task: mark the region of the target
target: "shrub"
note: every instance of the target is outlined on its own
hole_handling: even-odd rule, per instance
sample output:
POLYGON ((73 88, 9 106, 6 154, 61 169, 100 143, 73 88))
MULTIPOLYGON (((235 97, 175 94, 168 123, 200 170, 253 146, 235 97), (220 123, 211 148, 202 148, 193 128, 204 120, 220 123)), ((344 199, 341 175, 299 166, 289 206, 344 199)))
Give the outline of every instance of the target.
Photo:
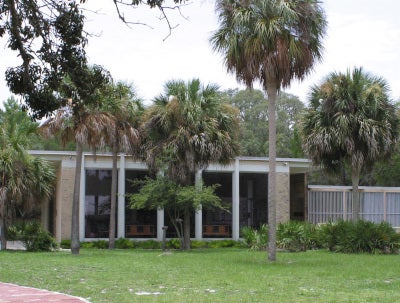
POLYGON ((236 241, 231 239, 226 239, 224 240, 215 240, 211 241, 208 243, 208 247, 213 248, 223 248, 236 247, 240 244, 236 241))
POLYGON ((135 247, 135 243, 131 240, 124 238, 120 238, 115 241, 115 247, 118 249, 131 249, 135 247))
POLYGON ((80 245, 81 248, 94 248, 93 243, 94 242, 81 242, 80 245))
POLYGON ((205 241, 197 240, 192 240, 191 243, 191 248, 194 249, 208 248, 209 242, 205 241))
POLYGON ((138 241, 137 244, 138 246, 136 247, 143 249, 161 249, 161 242, 159 242, 155 240, 148 240, 144 241, 138 241))
POLYGON ((44 230, 38 222, 33 221, 31 222, 25 222, 12 226, 8 229, 8 233, 12 237, 10 239, 23 241, 22 242, 27 251, 51 251, 57 248, 57 244, 55 240, 48 231, 44 230))
POLYGON ((108 249, 109 245, 109 242, 106 240, 99 240, 91 242, 93 248, 102 249, 108 249))
POLYGON ((290 221, 285 223, 279 223, 277 227, 277 232, 276 236, 277 242, 277 247, 279 248, 288 250, 293 252, 300 251, 306 251, 307 247, 306 245, 307 239, 307 234, 303 224, 299 222, 295 221, 290 221))
POLYGON ((388 223, 384 222, 377 224, 369 221, 359 220, 356 222, 342 220, 335 223, 329 222, 321 226, 321 237, 326 247, 331 251, 349 253, 397 253, 400 247, 400 236, 388 223))
POLYGON ((259 230, 246 226, 241 229, 241 233, 245 246, 249 248, 251 250, 259 250, 266 249, 266 247, 268 240, 268 227, 266 224, 262 224, 259 230))
POLYGON ((69 249, 71 246, 71 241, 68 239, 63 239, 65 240, 61 240, 60 245, 61 248, 64 249, 69 249))
POLYGON ((170 239, 170 240, 166 242, 166 248, 169 249, 180 249, 181 247, 181 240, 176 238, 172 239, 170 239))

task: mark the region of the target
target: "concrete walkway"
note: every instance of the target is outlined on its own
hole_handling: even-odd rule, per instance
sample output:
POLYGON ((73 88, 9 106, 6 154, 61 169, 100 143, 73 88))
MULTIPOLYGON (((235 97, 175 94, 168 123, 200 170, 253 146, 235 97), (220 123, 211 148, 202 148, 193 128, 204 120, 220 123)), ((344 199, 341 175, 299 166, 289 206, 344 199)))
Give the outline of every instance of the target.
POLYGON ((84 299, 55 292, 27 287, 25 287, 7 283, 0 283, 0 303, 25 303, 29 302, 52 303, 90 303, 90 302, 84 299))

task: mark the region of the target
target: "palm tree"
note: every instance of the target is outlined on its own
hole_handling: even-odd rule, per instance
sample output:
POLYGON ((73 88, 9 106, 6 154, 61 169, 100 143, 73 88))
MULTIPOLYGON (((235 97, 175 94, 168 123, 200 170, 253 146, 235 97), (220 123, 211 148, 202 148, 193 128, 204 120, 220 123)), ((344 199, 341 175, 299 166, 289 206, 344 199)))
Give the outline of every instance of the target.
POLYGON ((387 83, 381 78, 372 75, 356 67, 352 72, 348 70, 346 74, 340 73, 331 73, 324 79, 322 83, 313 87, 309 107, 302 120, 302 133, 304 149, 313 162, 322 166, 322 168, 331 173, 338 173, 347 164, 351 169, 353 207, 352 212, 352 217, 354 221, 359 218, 360 206, 358 187, 361 173, 370 171, 374 163, 379 160, 386 159, 394 151, 399 132, 399 119, 395 107, 389 100, 387 83))
POLYGON ((41 132, 45 137, 50 137, 60 133, 63 143, 73 140, 76 144, 76 163, 72 209, 71 232, 71 250, 72 254, 79 254, 80 243, 79 240, 79 205, 81 172, 83 155, 83 147, 88 146, 94 149, 99 148, 104 148, 107 142, 108 130, 115 123, 115 119, 110 115, 95 108, 81 106, 79 110, 74 112, 73 108, 72 100, 70 100, 68 105, 58 110, 53 116, 48 119, 40 126, 41 132))
POLYGON ((301 80, 309 73, 314 63, 321 58, 322 45, 321 40, 325 32, 326 23, 323 11, 318 0, 302 0, 298 1, 278 0, 256 0, 252 1, 232 0, 216 0, 216 10, 219 16, 220 26, 212 36, 210 40, 214 50, 223 54, 227 70, 236 74, 237 79, 250 87, 256 81, 260 81, 268 96, 269 146, 268 216, 269 233, 268 250, 268 259, 272 261, 276 260, 276 196, 275 192, 276 176, 276 103, 277 95, 281 88, 288 87, 293 77, 301 80))
POLYGON ((25 112, 24 113, 14 100, 10 99, 5 105, 5 111, 0 113, 0 123, 1 127, 0 138, 0 212, 1 248, 6 250, 6 239, 7 227, 11 223, 14 216, 15 209, 21 205, 26 209, 32 208, 40 203, 43 199, 47 199, 51 196, 55 177, 53 169, 49 163, 41 159, 30 156, 26 151, 37 131, 37 124, 31 121, 25 112))
MULTIPOLYGON (((238 137, 239 120, 237 110, 226 104, 221 103, 217 85, 202 86, 198 79, 194 79, 186 83, 182 80, 166 82, 164 94, 154 100, 154 104, 150 107, 144 115, 144 126, 145 134, 143 147, 145 152, 145 160, 151 169, 164 172, 167 177, 183 186, 195 184, 195 171, 206 167, 210 162, 225 164, 229 163, 239 152, 238 137)), ((187 204, 183 212, 184 249, 190 249, 190 208, 187 204)))
POLYGON ((102 109, 113 116, 114 123, 109 126, 107 138, 107 143, 111 146, 112 156, 112 170, 111 193, 109 236, 109 248, 114 250, 115 246, 116 212, 117 180, 118 167, 117 169, 117 157, 119 152, 123 151, 137 156, 139 147, 140 139, 138 128, 139 122, 139 118, 144 109, 133 88, 129 85, 120 82, 115 85, 110 85, 109 90, 105 95, 103 102, 102 109))

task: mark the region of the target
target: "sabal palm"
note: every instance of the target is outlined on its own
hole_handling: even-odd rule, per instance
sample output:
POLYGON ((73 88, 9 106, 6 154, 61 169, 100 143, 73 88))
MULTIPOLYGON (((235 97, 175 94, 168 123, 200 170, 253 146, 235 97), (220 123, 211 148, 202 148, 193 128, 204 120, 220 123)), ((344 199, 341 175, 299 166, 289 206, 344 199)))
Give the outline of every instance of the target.
POLYGON ((71 250, 72 254, 79 254, 80 243, 79 240, 79 212, 80 186, 83 152, 83 147, 88 146, 93 149, 105 147, 107 145, 108 129, 113 127, 115 120, 112 115, 101 111, 99 109, 81 106, 79 111, 73 111, 72 104, 58 110, 55 114, 43 123, 40 128, 43 135, 50 137, 60 133, 63 143, 73 140, 76 144, 76 162, 72 208, 71 233, 71 250))
POLYGON ((358 220, 360 209, 358 186, 361 172, 368 172, 376 161, 384 159, 389 156, 394 149, 399 132, 399 119, 395 107, 389 100, 387 83, 381 78, 371 75, 360 68, 356 68, 346 73, 330 73, 321 84, 313 87, 310 100, 310 105, 302 120, 302 132, 304 149, 314 163, 319 164, 326 170, 332 173, 337 173, 345 164, 351 168, 353 205, 353 220, 358 220))
POLYGON ((321 58, 322 47, 321 42, 326 27, 326 23, 323 11, 318 0, 302 0, 298 1, 280 0, 256 0, 252 1, 232 0, 217 0, 216 7, 220 23, 219 27, 210 40, 215 50, 223 54, 227 70, 236 74, 238 80, 250 86, 256 81, 260 82, 263 88, 267 92, 269 104, 268 109, 269 133, 269 169, 268 202, 269 245, 269 260, 276 260, 276 198, 275 194, 276 172, 276 98, 280 89, 288 87, 294 78, 301 80, 308 74, 315 62, 321 58))
MULTIPOLYGON (((168 177, 183 185, 193 185, 196 171, 207 166, 211 162, 227 164, 239 153, 239 146, 237 140, 239 123, 237 110, 226 104, 220 103, 220 96, 217 85, 202 86, 198 78, 187 82, 181 81, 170 81, 166 83, 164 92, 147 111, 144 116, 145 141, 144 145, 145 159, 151 169, 164 170, 168 177)), ((186 207, 184 211, 184 242, 185 248, 190 248, 190 208, 186 207)))
POLYGON ((140 138, 138 128, 140 116, 144 110, 140 100, 137 97, 135 92, 131 86, 123 83, 117 83, 109 86, 108 92, 104 94, 102 110, 112 115, 114 123, 109 126, 108 132, 107 141, 111 148, 112 154, 112 170, 111 193, 109 236, 109 248, 114 250, 115 246, 116 210, 117 182, 117 157, 119 152, 123 152, 138 156, 139 150, 140 138))
POLYGON ((53 183, 55 177, 53 169, 49 163, 41 159, 30 156, 26 150, 37 130, 37 124, 31 121, 27 114, 21 110, 15 101, 11 100, 5 104, 5 111, 0 113, 0 124, 1 126, 0 139, 0 220, 2 249, 6 249, 6 233, 7 227, 13 218, 15 209, 20 205, 26 210, 35 207, 44 199, 49 198, 52 193, 53 183))

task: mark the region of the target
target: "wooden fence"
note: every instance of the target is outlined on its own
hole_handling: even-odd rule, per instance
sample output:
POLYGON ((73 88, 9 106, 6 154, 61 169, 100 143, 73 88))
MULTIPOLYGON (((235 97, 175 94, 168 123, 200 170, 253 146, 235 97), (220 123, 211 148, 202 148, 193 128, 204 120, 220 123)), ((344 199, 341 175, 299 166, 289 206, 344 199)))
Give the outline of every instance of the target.
MULTIPOLYGON (((324 186, 310 185, 308 188, 308 221, 314 223, 323 223, 329 221, 335 221, 339 219, 348 220, 352 219, 352 186, 324 186)), ((362 219, 378 223, 386 221, 394 227, 400 228, 400 187, 364 187, 359 187, 360 193, 360 216, 362 219)))

